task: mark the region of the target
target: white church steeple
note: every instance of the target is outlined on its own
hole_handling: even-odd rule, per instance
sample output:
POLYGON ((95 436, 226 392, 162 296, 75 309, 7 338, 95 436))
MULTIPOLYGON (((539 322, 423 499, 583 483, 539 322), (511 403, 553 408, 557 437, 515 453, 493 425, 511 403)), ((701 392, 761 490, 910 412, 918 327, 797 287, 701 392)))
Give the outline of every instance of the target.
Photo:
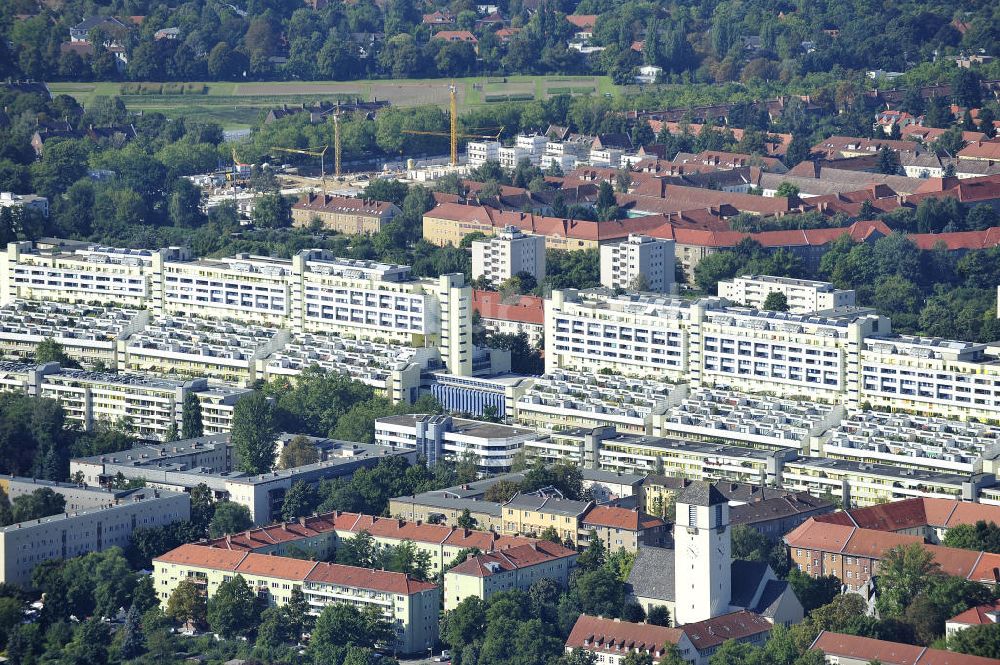
POLYGON ((676 502, 676 520, 674 528, 675 554, 675 620, 678 625, 697 622, 728 613, 730 608, 732 563, 729 505, 725 496, 709 482, 695 481, 678 495, 676 502))

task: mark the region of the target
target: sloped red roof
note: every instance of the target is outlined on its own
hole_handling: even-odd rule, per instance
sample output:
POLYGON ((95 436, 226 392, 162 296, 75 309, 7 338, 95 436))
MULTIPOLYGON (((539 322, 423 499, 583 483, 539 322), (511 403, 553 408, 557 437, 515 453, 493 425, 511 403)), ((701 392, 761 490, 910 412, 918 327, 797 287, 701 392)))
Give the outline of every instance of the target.
POLYGON ((957 623, 971 626, 980 625, 986 625, 995 623, 994 619, 986 614, 1000 612, 1000 600, 996 602, 971 608, 948 620, 948 623, 957 623))
POLYGON ((809 650, 820 651, 827 656, 856 659, 865 662, 877 661, 885 665, 996 665, 997 661, 993 659, 947 651, 827 631, 822 631, 809 650))
POLYGON ((312 570, 316 566, 316 562, 288 557, 248 553, 240 564, 236 567, 235 571, 240 574, 283 578, 293 580, 303 580, 312 570))
POLYGON ((595 506, 584 516, 583 523, 587 525, 624 529, 632 531, 637 531, 662 526, 666 524, 662 519, 636 510, 613 506, 595 506))
POLYGON ((629 646, 633 649, 648 650, 652 652, 663 651, 668 644, 675 645, 682 639, 685 632, 677 628, 671 628, 642 623, 635 623, 583 614, 579 616, 571 632, 566 641, 565 646, 570 649, 580 648, 597 653, 622 653, 622 647, 629 646))
POLYGON ((570 14, 565 17, 569 23, 581 29, 592 29, 596 26, 597 15, 582 15, 570 14))
POLYGON ((434 34, 432 39, 439 39, 454 42, 466 42, 474 44, 478 43, 478 40, 472 32, 464 30, 459 30, 455 31, 440 31, 434 34))
POLYGON ((434 584, 415 580, 403 573, 369 569, 330 563, 320 562, 303 578, 310 582, 333 584, 356 588, 371 589, 398 594, 408 595, 436 588, 434 584))
POLYGON ((1000 245, 1000 227, 991 227, 991 228, 979 231, 968 231, 932 234, 911 234, 907 236, 919 248, 925 250, 932 250, 942 244, 949 250, 965 249, 970 250, 986 249, 1000 245))
POLYGON ((983 159, 1000 160, 1000 141, 995 140, 989 141, 978 141, 968 144, 956 154, 960 158, 968 158, 983 159))
POLYGON ((540 540, 532 543, 521 545, 471 557, 451 569, 448 573, 452 573, 480 577, 487 577, 497 573, 527 568, 532 566, 550 562, 558 559, 571 557, 579 555, 576 551, 544 540, 540 540))
POLYGON ((544 299, 540 297, 523 295, 515 296, 512 300, 504 301, 501 293, 475 289, 473 293, 472 303, 474 308, 484 319, 498 319, 536 325, 544 325, 544 299))
POLYGON ((154 562, 195 566, 223 570, 234 570, 246 556, 246 552, 235 552, 216 549, 208 546, 188 543, 180 546, 153 559, 154 562))
POLYGON ((690 639, 695 648, 701 651, 721 644, 730 639, 741 639, 757 634, 770 632, 772 625, 768 620, 761 616, 747 611, 740 611, 715 617, 699 622, 684 625, 681 629, 690 639))

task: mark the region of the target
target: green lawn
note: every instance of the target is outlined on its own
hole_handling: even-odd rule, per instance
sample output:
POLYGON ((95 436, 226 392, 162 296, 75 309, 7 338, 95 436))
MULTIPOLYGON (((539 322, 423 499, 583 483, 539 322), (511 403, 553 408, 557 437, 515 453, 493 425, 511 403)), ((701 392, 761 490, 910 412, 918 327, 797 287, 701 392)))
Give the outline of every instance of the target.
MULTIPOLYGON (((404 107, 431 104, 447 106, 449 79, 414 79, 406 80, 323 81, 303 82, 204 82, 205 94, 122 94, 122 84, 117 82, 77 83, 48 83, 52 95, 65 94, 72 96, 85 105, 96 96, 120 96, 129 109, 163 113, 169 117, 181 117, 217 121, 229 130, 252 126, 262 110, 284 104, 292 105, 336 98, 355 97, 387 99, 395 105, 404 107)), ((508 99, 542 99, 557 93, 587 94, 595 89, 600 94, 618 92, 609 77, 511 76, 487 79, 483 77, 458 79, 454 81, 458 91, 460 109, 475 107, 508 99)))

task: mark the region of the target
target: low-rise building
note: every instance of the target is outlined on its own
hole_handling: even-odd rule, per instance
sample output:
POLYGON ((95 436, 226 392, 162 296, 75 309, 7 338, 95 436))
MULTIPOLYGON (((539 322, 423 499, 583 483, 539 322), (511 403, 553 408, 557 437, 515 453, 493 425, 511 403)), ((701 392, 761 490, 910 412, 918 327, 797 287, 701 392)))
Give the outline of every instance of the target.
POLYGON ((480 472, 484 474, 502 473, 509 471, 514 458, 525 442, 538 436, 534 430, 500 424, 454 417, 446 415, 407 414, 380 418, 375 420, 375 440, 377 444, 396 449, 415 451, 431 466, 441 460, 458 461, 468 454, 475 456, 480 472))
POLYGON ((9 192, 0 192, 0 208, 15 208, 35 211, 45 217, 49 216, 49 202, 46 197, 32 194, 16 194, 9 192))
POLYGON ((581 520, 579 541, 581 545, 589 544, 592 531, 608 550, 613 552, 622 549, 635 554, 641 547, 666 547, 671 541, 669 524, 661 518, 641 512, 637 509, 633 509, 607 505, 598 505, 588 510, 581 520))
POLYGON ((967 628, 995 624, 1000 620, 1000 601, 993 602, 971 608, 947 620, 945 624, 946 628, 946 637, 949 639, 958 632, 967 628))
POLYGON ((474 596, 486 601, 498 592, 516 589, 525 590, 540 579, 550 579, 564 589, 568 586, 569 576, 578 556, 577 551, 544 540, 472 556, 443 574, 444 611, 453 610, 463 599, 474 596))
POLYGON ((371 199, 360 199, 322 194, 309 194, 291 207, 293 225, 299 227, 308 227, 317 222, 324 229, 352 235, 358 234, 373 235, 379 232, 401 211, 395 204, 371 199))
POLYGON ((600 280, 603 287, 623 289, 629 291, 667 293, 674 291, 675 269, 675 253, 673 240, 656 239, 641 235, 630 235, 627 239, 617 243, 605 244, 600 247, 600 280))
POLYGON ((472 241, 472 279, 483 278, 497 285, 521 273, 529 274, 539 282, 545 277, 545 237, 537 235, 528 235, 512 226, 504 229, 489 239, 472 241))
POLYGON ((32 571, 40 564, 53 559, 66 559, 114 547, 127 548, 135 528, 154 528, 190 519, 190 498, 188 494, 147 488, 114 491, 79 487, 71 484, 41 483, 29 479, 3 478, 0 485, 14 497, 43 486, 67 497, 67 512, 15 524, 0 528, 0 582, 30 588, 32 571))
POLYGON ((408 654, 423 652, 433 647, 437 640, 438 618, 441 608, 440 592, 436 585, 419 581, 405 574, 343 565, 237 551, 229 551, 197 544, 186 544, 155 558, 153 562, 154 588, 162 606, 166 606, 171 594, 183 580, 193 580, 208 598, 213 597, 222 583, 241 577, 260 599, 273 606, 287 604, 294 589, 303 592, 311 614, 319 615, 326 606, 338 603, 348 603, 360 608, 374 607, 392 624, 395 641, 382 647, 408 654))
MULTIPOLYGON (((247 507, 255 524, 268 524, 280 516, 285 494, 296 481, 314 485, 321 481, 352 475, 357 469, 374 467, 380 459, 393 455, 403 455, 413 461, 416 454, 368 444, 309 437, 318 450, 319 459, 316 463, 287 469, 278 469, 259 475, 253 475, 238 471, 234 449, 228 433, 183 441, 143 446, 116 453, 75 459, 70 464, 71 475, 81 474, 84 482, 90 485, 106 485, 120 473, 127 480, 144 480, 147 486, 179 491, 188 491, 201 484, 206 485, 217 499, 227 499, 247 507)), ((292 437, 283 433, 276 438, 283 442, 292 437)))
POLYGON ((531 494, 518 494, 501 505, 501 517, 500 532, 509 535, 519 535, 531 537, 540 537, 542 533, 552 528, 565 545, 575 548, 581 546, 580 533, 581 520, 594 506, 593 502, 570 500, 540 492, 531 494))
POLYGON ((726 281, 720 281, 718 285, 718 295, 737 304, 757 309, 763 309, 768 296, 772 293, 778 293, 786 296, 789 313, 803 314, 855 306, 855 291, 838 289, 828 282, 763 275, 746 275, 726 281))
POLYGON ((950 651, 833 632, 823 630, 811 645, 810 650, 822 653, 828 665, 868 665, 872 662, 878 662, 887 665, 930 665, 936 663, 946 663, 950 665, 995 665, 995 659, 976 656, 950 651))
POLYGON ((473 310, 479 313, 481 325, 488 331, 501 334, 526 335, 529 346, 540 347, 544 336, 544 300, 537 296, 518 295, 506 297, 501 293, 493 291, 473 290, 473 310))
POLYGON ((500 152, 501 146, 499 141, 471 141, 466 145, 467 157, 467 162, 470 167, 475 168, 483 165, 488 161, 498 162, 500 159, 500 152))

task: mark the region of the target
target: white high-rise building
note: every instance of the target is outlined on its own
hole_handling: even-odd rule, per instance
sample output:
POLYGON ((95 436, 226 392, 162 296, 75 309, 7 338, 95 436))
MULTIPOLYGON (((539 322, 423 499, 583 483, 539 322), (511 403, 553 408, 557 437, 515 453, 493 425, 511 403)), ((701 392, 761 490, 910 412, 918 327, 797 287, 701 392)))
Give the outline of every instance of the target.
POLYGON ((768 296, 775 292, 786 296, 789 312, 800 314, 810 313, 855 305, 855 291, 838 289, 828 282, 763 275, 745 275, 728 281, 720 281, 718 285, 718 295, 739 305, 743 305, 757 309, 762 309, 768 296))
POLYGON ((680 625, 703 621, 729 612, 732 593, 732 563, 729 505, 727 499, 712 483, 694 482, 676 497, 676 518, 674 530, 675 550, 674 584, 675 588, 675 622, 680 625))
POLYGON ((539 282, 545 275, 545 236, 527 235, 515 227, 509 225, 490 239, 472 242, 472 278, 485 277, 496 285, 522 272, 533 275, 539 282))
POLYGON ((500 142, 496 141, 475 141, 467 143, 467 155, 469 167, 477 167, 482 165, 488 161, 499 161, 500 142))
POLYGON ((601 284, 609 288, 619 288, 635 291, 645 291, 666 293, 673 290, 675 264, 674 241, 633 234, 626 239, 618 243, 602 245, 600 249, 600 268, 601 284))

